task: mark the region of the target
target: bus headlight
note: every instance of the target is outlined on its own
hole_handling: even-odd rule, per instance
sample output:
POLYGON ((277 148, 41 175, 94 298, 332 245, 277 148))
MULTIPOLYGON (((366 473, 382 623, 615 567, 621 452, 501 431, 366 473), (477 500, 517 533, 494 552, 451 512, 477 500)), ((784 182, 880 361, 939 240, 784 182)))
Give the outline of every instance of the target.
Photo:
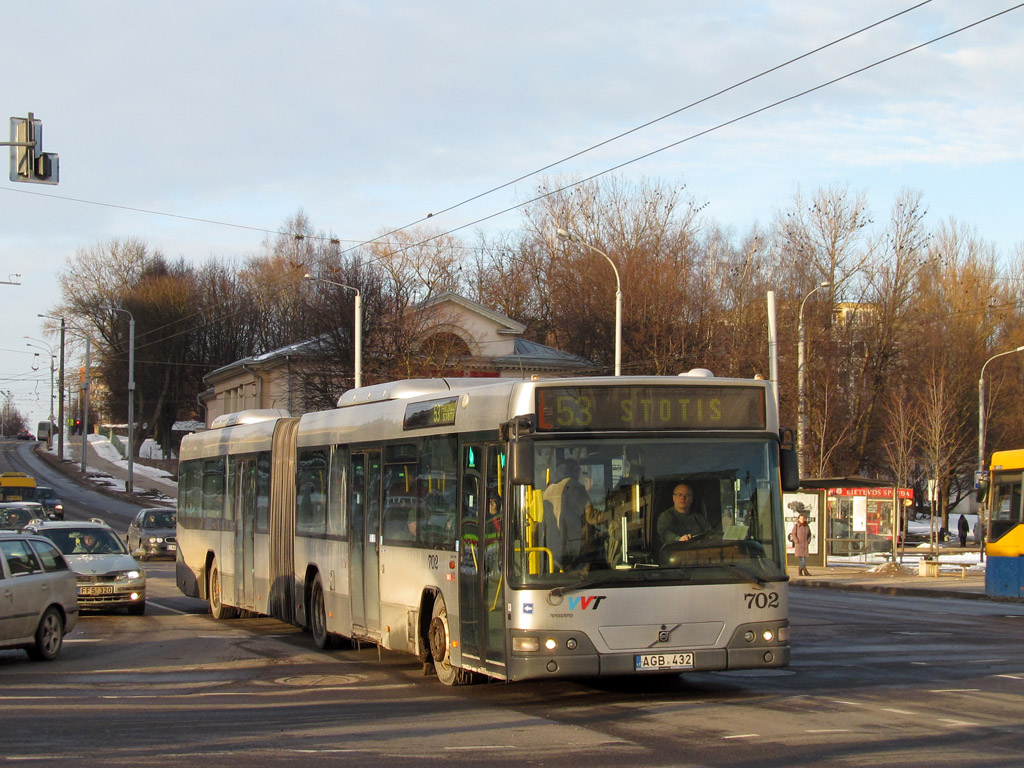
POLYGON ((555 649, 557 646, 557 641, 552 638, 548 638, 544 644, 546 649, 550 651, 555 649))
POLYGON ((770 629, 768 629, 763 632, 762 636, 765 641, 771 643, 775 638, 775 633, 770 629))
POLYGON ((514 652, 538 652, 540 649, 540 642, 538 637, 513 637, 512 642, 512 648, 514 652))

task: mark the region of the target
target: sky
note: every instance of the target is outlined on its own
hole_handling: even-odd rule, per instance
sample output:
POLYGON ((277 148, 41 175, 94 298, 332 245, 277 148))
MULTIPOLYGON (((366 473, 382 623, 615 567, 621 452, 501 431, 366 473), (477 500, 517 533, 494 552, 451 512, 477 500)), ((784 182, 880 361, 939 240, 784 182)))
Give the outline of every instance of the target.
POLYGON ((170 258, 242 260, 301 209, 313 225, 352 246, 441 210, 430 226, 464 235, 517 230, 522 222, 515 206, 534 196, 542 167, 548 177, 579 180, 617 168, 615 176, 680 184, 704 208, 702 216, 740 236, 791 206, 795 193, 839 186, 864 195, 877 222, 886 220, 896 194, 905 188, 922 193, 931 227, 953 218, 993 244, 1002 259, 1017 258, 1024 241, 1021 186, 1024 170, 1024 7, 893 59, 895 55, 1010 8, 1016 0, 933 0, 880 25, 572 159, 558 162, 917 5, 916 0, 763 0, 702 4, 673 0, 499 3, 395 0, 241 1, 38 0, 5 5, 0 35, 4 59, 0 104, 10 118, 32 114, 43 122, 43 150, 60 155, 60 185, 14 183, 0 175, 0 282, 0 321, 0 392, 34 423, 49 416, 49 352, 25 344, 59 347, 36 314, 52 312, 60 300, 57 278, 77 252, 116 238, 138 238, 170 258))

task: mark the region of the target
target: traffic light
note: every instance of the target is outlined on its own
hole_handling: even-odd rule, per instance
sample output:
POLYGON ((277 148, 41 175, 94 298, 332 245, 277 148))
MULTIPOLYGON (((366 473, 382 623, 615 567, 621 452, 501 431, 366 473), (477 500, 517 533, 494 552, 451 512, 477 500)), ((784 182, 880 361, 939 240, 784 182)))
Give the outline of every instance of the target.
POLYGON ((27 118, 10 117, 10 181, 21 182, 59 184, 59 154, 42 152, 42 121, 35 119, 31 111, 27 118))
POLYGON ((72 430, 72 434, 76 435, 80 434, 82 426, 82 420, 79 418, 75 418, 73 424, 72 430))

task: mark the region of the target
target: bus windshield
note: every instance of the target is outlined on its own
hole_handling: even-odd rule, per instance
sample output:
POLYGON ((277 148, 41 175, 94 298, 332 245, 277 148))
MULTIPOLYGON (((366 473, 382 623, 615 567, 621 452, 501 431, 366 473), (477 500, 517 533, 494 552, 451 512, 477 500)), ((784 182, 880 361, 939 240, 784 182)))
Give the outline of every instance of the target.
POLYGON ((510 584, 527 587, 552 587, 651 580, 669 582, 764 581, 784 578, 785 547, 779 503, 777 447, 766 439, 646 439, 628 438, 535 442, 534 485, 517 487, 510 518, 510 584))

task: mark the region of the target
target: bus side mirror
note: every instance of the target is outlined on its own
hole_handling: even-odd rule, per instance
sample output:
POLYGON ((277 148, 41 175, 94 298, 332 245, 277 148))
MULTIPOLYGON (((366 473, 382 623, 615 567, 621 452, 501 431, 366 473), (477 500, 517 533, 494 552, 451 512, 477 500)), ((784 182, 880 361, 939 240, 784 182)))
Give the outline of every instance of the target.
POLYGON ((534 452, 532 440, 519 438, 510 442, 509 448, 510 464, 509 471, 512 484, 517 485, 532 485, 534 470, 534 452))
POLYGON ((780 448, 780 469, 782 490, 786 492, 798 491, 800 484, 799 470, 796 451, 791 448, 780 448))
POLYGON ((989 487, 989 483, 987 479, 980 479, 977 484, 976 491, 976 498, 977 502, 981 503, 985 502, 988 494, 989 487))

